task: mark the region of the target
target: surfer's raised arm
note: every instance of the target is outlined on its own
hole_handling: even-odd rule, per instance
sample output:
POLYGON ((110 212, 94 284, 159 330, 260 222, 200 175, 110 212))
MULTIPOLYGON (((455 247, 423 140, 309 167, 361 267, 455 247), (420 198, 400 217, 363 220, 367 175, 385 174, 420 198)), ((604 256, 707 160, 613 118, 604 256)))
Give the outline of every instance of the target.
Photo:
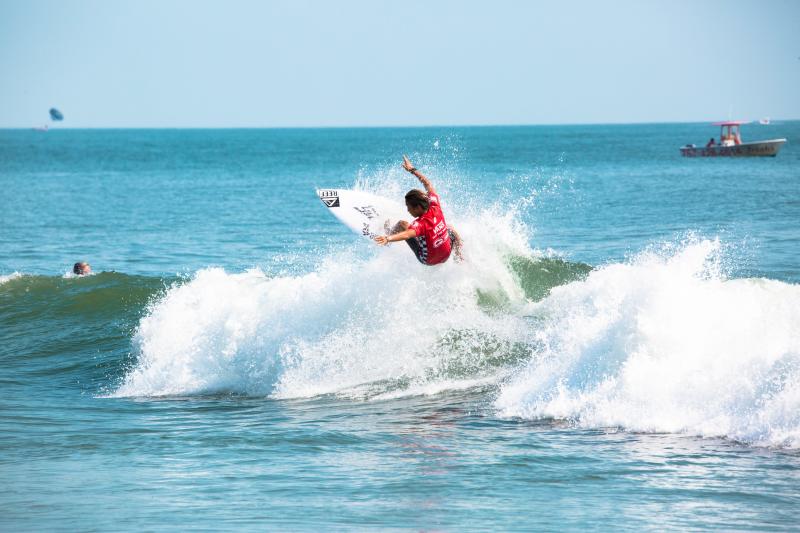
POLYGON ((414 175, 421 183, 425 189, 428 194, 436 194, 435 190, 432 185, 430 181, 420 172, 416 169, 410 161, 407 156, 403 155, 403 165, 404 169, 414 175))

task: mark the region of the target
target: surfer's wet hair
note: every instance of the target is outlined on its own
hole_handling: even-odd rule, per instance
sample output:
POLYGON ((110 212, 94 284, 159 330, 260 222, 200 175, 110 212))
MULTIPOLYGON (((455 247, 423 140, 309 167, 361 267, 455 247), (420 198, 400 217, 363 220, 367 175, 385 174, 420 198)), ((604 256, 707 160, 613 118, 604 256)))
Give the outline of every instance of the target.
POLYGON ((422 191, 418 189, 411 189, 405 196, 405 201, 408 206, 416 207, 420 207, 426 211, 428 210, 430 203, 429 196, 422 191))

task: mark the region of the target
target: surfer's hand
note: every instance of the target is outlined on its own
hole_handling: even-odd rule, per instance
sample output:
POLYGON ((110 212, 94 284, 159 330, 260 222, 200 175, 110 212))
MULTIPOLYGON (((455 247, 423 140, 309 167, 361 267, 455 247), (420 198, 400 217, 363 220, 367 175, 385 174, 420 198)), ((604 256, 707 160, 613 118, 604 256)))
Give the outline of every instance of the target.
POLYGON ((403 155, 403 166, 406 171, 412 172, 416 169, 410 161, 406 155, 403 155))
POLYGON ((374 238, 374 240, 380 245, 384 245, 382 246, 388 245, 389 241, 388 242, 388 237, 379 235, 374 238))

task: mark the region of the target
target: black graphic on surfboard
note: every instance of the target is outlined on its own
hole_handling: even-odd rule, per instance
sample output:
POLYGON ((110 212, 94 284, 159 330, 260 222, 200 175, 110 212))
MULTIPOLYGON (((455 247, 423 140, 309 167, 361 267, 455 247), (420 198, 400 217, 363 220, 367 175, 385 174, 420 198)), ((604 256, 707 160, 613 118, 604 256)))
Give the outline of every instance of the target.
POLYGON ((338 195, 338 191, 334 190, 320 190, 319 193, 319 197, 327 207, 331 208, 340 206, 340 201, 338 195))
POLYGON ((377 209, 373 206, 369 205, 367 206, 354 206, 353 208, 360 213, 369 219, 375 218, 379 216, 377 209))

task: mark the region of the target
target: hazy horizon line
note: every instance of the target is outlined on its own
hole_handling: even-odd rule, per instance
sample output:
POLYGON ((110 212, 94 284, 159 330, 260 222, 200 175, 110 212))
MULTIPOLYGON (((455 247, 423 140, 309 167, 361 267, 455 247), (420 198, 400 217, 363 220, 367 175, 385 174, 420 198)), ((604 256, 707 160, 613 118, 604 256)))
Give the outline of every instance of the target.
MULTIPOLYGON (((528 127, 559 126, 614 126, 637 125, 705 124, 711 125, 715 122, 739 119, 714 119, 716 120, 664 121, 604 122, 577 122, 543 123, 468 124, 431 124, 407 125, 307 125, 237 126, 233 125, 227 126, 64 126, 47 124, 26 126, 0 126, 0 130, 35 130, 42 127, 47 126, 48 130, 136 130, 203 130, 216 129, 239 130, 248 130, 337 129, 414 129, 437 128, 471 128, 528 127)), ((792 122, 800 120, 800 118, 770 118, 770 124, 778 122, 792 122)), ((742 122, 746 124, 753 123, 758 124, 760 119, 751 119, 742 122)))

